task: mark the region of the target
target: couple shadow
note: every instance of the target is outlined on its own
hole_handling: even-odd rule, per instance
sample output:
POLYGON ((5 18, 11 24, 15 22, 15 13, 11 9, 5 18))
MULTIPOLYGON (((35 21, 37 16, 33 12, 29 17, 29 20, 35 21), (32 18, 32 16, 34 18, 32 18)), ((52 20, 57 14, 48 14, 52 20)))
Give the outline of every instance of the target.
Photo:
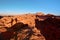
MULTIPOLYGON (((0 33, 0 40, 11 40, 9 39, 14 38, 14 40, 18 40, 18 37, 17 36, 19 31, 21 31, 25 29, 30 29, 25 33, 29 33, 28 34, 25 38, 19 39, 21 40, 29 40, 31 36, 33 33, 32 29, 27 25, 29 24, 23 24, 22 22, 18 22, 20 23, 17 23, 10 28, 5 28, 8 30, 5 32, 0 33)), ((23 34, 22 33, 22 35, 23 35, 23 34)))

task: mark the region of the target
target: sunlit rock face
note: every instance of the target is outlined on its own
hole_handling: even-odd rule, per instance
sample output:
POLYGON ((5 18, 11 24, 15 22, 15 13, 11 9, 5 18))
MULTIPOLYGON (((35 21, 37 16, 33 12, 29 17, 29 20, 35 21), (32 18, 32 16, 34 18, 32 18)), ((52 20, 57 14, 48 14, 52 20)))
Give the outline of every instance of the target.
POLYGON ((35 21, 35 15, 31 14, 24 14, 26 15, 22 15, 16 18, 19 20, 19 21, 25 23, 23 24, 27 24, 31 26, 32 26, 36 25, 33 23, 35 23, 34 19, 35 21))
MULTIPOLYGON (((39 12, 35 14, 23 14, 23 15, 15 15, 15 16, 2 16, 2 17, 0 17, 0 40, 47 40, 47 37, 45 35, 47 35, 50 32, 51 34, 49 35, 51 38, 48 38, 49 40, 53 38, 50 36, 52 34, 50 30, 52 29, 55 30, 55 27, 54 26, 55 24, 53 26, 52 25, 50 25, 51 23, 53 23, 53 21, 51 22, 50 24, 49 21, 51 21, 51 20, 47 20, 47 18, 51 16, 50 14, 49 15, 45 15, 42 12, 39 12), (41 24, 40 21, 42 21, 45 22, 44 24, 41 24), (41 26, 42 28, 39 27, 41 26), (40 32, 42 31, 43 33, 40 32), (36 19, 38 19, 37 21, 36 19), (48 22, 47 24, 46 22, 48 22), (49 26, 48 28, 47 26, 49 26), (43 29, 43 31, 41 29, 43 29), (46 22, 45 22, 46 19, 46 22), (44 26, 44 25, 46 25, 44 26), (49 28, 51 28, 49 29, 49 28), (44 30, 46 30, 44 31, 44 30), (46 34, 46 33, 48 33, 46 34), (46 23, 46 24, 45 23, 46 23), (46 27, 45 27, 46 26, 46 27), (48 31, 47 30, 48 30, 48 31), (43 34, 44 33, 44 34, 43 34)), ((59 33, 59 29, 58 30, 56 29, 56 35, 59 33)), ((57 17, 60 20, 60 17, 57 17)), ((55 33, 55 31, 52 32, 55 33)), ((52 17, 53 19, 54 17, 52 17)), ((55 20, 55 19, 54 20, 55 20)), ((58 20, 57 20, 58 21, 58 20)), ((54 21, 55 22, 55 21, 54 21)), ((59 25, 59 24, 58 24, 59 25)), ((58 37, 57 38, 58 38, 58 37)))
POLYGON ((2 23, 7 27, 11 27, 11 25, 13 25, 19 22, 21 22, 25 24, 27 24, 31 26, 34 26, 35 25, 35 21, 34 21, 36 17, 35 16, 34 14, 22 14, 24 15, 20 15, 11 17, 7 16, 0 19, 1 20, 1 24, 2 23))

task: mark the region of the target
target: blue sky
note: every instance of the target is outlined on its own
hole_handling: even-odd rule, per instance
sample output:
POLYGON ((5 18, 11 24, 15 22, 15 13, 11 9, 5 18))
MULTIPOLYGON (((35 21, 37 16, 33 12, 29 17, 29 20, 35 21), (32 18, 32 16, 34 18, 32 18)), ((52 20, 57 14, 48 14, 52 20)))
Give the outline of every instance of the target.
POLYGON ((0 14, 17 14, 26 13, 33 12, 31 13, 36 12, 43 12, 47 14, 48 13, 57 14, 55 15, 60 15, 60 0, 0 0, 0 14))

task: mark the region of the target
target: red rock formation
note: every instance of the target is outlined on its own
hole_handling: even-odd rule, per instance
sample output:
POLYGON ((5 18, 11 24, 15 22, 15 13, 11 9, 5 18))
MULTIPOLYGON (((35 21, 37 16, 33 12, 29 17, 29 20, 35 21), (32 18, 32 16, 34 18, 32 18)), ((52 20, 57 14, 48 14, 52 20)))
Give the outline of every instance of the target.
MULTIPOLYGON (((23 14, 23 15, 16 15, 16 16, 4 16, 0 19, 0 38, 1 38, 1 40, 45 40, 45 37, 47 39, 48 38, 48 39, 50 38, 51 39, 53 40, 55 38, 55 33, 56 35, 59 35, 60 28, 56 28, 57 26, 60 26, 59 24, 60 22, 59 21, 60 20, 60 17, 55 17, 54 15, 50 15, 49 13, 48 15, 45 15, 39 12, 39 13, 36 14, 23 14), (53 16, 52 19, 50 18, 49 17, 53 16), (54 37, 53 36, 51 37, 52 34, 54 34, 54 37), (35 19, 38 19, 38 20, 35 20, 35 19), (49 19, 47 19, 48 17, 49 19), (47 36, 49 36, 49 38, 47 36), (36 25, 36 28, 35 25, 36 25), (56 19, 56 18, 58 18, 56 19), (40 28, 40 27, 42 27, 40 28), (59 29, 57 30, 57 29, 59 29), (47 30, 49 30, 47 31, 47 30), (51 33, 49 34, 49 33, 51 33), (36 15, 37 15, 37 16, 36 15), (55 18, 54 18, 55 17, 55 18), (59 20, 58 19, 59 19, 59 20), (53 20, 53 21, 52 21, 53 20), (53 24, 53 25, 52 25, 53 24), (39 29, 39 30, 38 30, 39 29), (56 29, 56 30, 55 30, 56 29), (55 31, 54 30, 55 30, 55 31), (48 35, 47 34, 48 34, 48 35), (47 35, 47 36, 46 36, 47 35), (53 39, 52 38, 53 38, 53 39)), ((58 38, 58 37, 57 37, 58 38)), ((57 40, 57 39, 56 40, 57 40)))
MULTIPOLYGON (((45 40, 60 40, 60 19, 54 18, 53 19, 51 15, 50 17, 46 16, 49 17, 42 21, 38 21, 40 20, 38 19, 35 20, 36 26, 35 27, 40 30, 42 35, 47 39, 45 40)), ((39 18, 40 18, 40 17, 39 16, 39 18)))

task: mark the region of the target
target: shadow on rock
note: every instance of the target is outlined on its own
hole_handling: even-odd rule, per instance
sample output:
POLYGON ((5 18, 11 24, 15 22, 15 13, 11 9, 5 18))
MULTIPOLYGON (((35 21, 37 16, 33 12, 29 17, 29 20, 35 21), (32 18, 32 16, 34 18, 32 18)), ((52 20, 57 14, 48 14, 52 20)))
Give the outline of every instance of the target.
POLYGON ((2 16, 0 16, 0 19, 4 17, 2 16))
MULTIPOLYGON (((20 22, 18 23, 17 23, 10 28, 5 28, 8 30, 5 32, 0 33, 0 40, 11 40, 9 39, 14 38, 14 40, 17 40, 19 38, 17 36, 18 32, 22 30, 23 29, 30 29, 32 32, 31 28, 28 27, 28 24, 24 24, 20 22)), ((27 37, 30 38, 30 37, 31 36, 27 37)), ((30 35, 30 34, 29 33, 29 35, 30 35)), ((32 34, 31 33, 31 35, 32 35, 32 34)), ((25 38, 24 37, 24 39, 25 39, 25 38)))
POLYGON ((44 21, 39 21, 37 18, 35 21, 35 27, 40 30, 42 35, 44 36, 46 40, 60 40, 60 19, 50 17, 50 18, 45 19, 44 21))

